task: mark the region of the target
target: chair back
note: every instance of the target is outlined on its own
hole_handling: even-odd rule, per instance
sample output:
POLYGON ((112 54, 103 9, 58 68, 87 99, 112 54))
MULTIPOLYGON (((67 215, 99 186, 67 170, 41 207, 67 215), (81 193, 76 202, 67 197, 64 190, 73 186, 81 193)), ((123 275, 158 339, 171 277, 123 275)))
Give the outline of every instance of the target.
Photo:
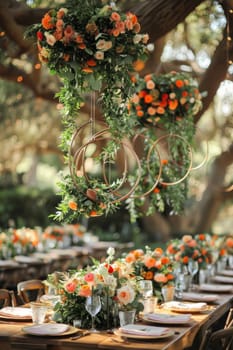
POLYGON ((17 291, 18 295, 22 301, 24 303, 28 303, 31 301, 38 301, 40 297, 44 294, 45 290, 45 286, 43 282, 40 280, 29 280, 25 281, 22 281, 17 284, 17 291))
POLYGON ((0 289, 0 308, 12 305, 15 306, 14 303, 15 300, 13 294, 15 292, 11 291, 7 290, 9 289, 0 289))

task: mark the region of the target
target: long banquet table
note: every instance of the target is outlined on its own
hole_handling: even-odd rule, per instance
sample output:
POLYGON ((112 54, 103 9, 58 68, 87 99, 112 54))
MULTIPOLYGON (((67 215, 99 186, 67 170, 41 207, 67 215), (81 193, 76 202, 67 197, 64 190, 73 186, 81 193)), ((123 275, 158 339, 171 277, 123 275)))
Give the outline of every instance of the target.
MULTIPOLYGON (((72 335, 62 336, 44 337, 25 334, 22 330, 23 325, 30 325, 30 323, 11 321, 0 319, 0 343, 3 350, 73 350, 71 349, 86 350, 90 349, 95 350, 106 349, 110 350, 112 349, 116 350, 125 349, 133 350, 137 349, 160 350, 176 350, 187 349, 198 350, 204 335, 207 330, 219 324, 221 320, 224 320, 233 303, 233 294, 221 294, 217 303, 209 306, 208 310, 202 313, 196 313, 192 315, 192 320, 189 324, 180 326, 174 325, 165 326, 171 328, 175 333, 169 338, 157 340, 146 340, 142 341, 130 339, 128 342, 121 342, 121 338, 103 331, 97 334, 91 334, 76 340, 71 339, 72 335)), ((164 312, 160 307, 155 312, 164 312)))

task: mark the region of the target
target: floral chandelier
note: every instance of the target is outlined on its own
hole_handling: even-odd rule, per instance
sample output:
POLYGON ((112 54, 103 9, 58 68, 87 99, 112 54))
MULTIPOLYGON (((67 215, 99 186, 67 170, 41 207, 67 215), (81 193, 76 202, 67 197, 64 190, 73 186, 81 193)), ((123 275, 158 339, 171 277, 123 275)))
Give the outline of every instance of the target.
POLYGON ((147 34, 140 34, 140 25, 136 16, 130 12, 122 13, 113 2, 97 0, 68 0, 63 7, 51 10, 43 17, 41 23, 32 27, 28 33, 28 37, 36 37, 40 60, 45 63, 53 74, 57 74, 62 80, 63 86, 57 95, 63 106, 63 128, 61 145, 70 174, 64 176, 59 185, 62 199, 54 216, 57 221, 75 222, 81 214, 88 217, 111 213, 125 201, 130 211, 133 220, 149 200, 146 211, 149 215, 155 210, 164 211, 166 203, 176 211, 181 210, 187 194, 187 185, 185 180, 192 169, 192 149, 191 144, 194 134, 193 116, 201 107, 200 96, 196 82, 186 74, 173 72, 157 77, 152 74, 140 79, 135 70, 139 62, 146 60, 148 54, 147 43, 149 38, 147 34), (88 93, 91 97, 91 113, 89 121, 83 124, 78 123, 80 109, 84 102, 84 97, 88 93), (105 121, 100 127, 95 118, 96 95, 105 121), (98 173, 94 174, 88 171, 87 163, 90 153, 98 166, 98 173), (88 130, 89 136, 84 143, 80 144, 81 134, 88 130), (140 157, 136 151, 138 140, 143 146, 143 151, 140 157), (119 158, 123 159, 120 176, 116 165, 119 158))

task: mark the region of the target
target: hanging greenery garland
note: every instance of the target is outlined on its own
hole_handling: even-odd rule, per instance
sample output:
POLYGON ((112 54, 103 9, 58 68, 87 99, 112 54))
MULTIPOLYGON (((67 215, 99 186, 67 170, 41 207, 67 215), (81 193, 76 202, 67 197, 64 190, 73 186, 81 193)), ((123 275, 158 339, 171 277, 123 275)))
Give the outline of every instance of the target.
POLYGON ((67 0, 63 5, 47 12, 38 25, 34 25, 28 32, 29 37, 36 38, 40 60, 47 65, 52 74, 56 74, 61 78, 63 85, 57 95, 63 106, 63 122, 64 128, 61 139, 61 147, 70 172, 63 176, 59 184, 61 200, 54 218, 59 221, 74 222, 81 216, 93 216, 111 213, 119 207, 122 201, 126 200, 132 219, 137 217, 144 206, 146 214, 151 214, 154 210, 165 211, 167 206, 177 212, 182 209, 187 193, 187 184, 185 180, 192 168, 192 154, 191 145, 194 133, 193 116, 200 108, 201 101, 196 82, 186 74, 173 72, 165 75, 157 76, 151 74, 139 79, 135 73, 135 67, 147 57, 148 34, 140 34, 140 25, 136 16, 132 12, 122 13, 114 3, 103 0, 67 0), (79 112, 87 94, 91 94, 91 111, 90 122, 80 127, 79 112), (93 158, 98 164, 98 172, 87 173, 86 164, 91 148, 98 148, 97 144, 101 144, 100 150, 93 158), (130 143, 137 133, 144 136, 144 153, 140 160, 130 143), (97 94, 105 124, 104 129, 97 132, 95 122, 95 98, 97 94), (81 145, 76 138, 82 128, 87 126, 90 128, 89 138, 81 145), (125 153, 123 173, 119 175, 116 166, 116 158, 120 152, 125 153), (106 164, 111 164, 111 176, 107 176, 106 164), (166 133, 157 135, 155 128, 166 133), (129 162, 133 163, 133 168, 129 171, 129 162), (124 139, 130 140, 127 144, 124 139))
MULTIPOLYGON (((142 168, 142 178, 133 196, 127 199, 128 207, 131 214, 131 218, 135 219, 141 215, 150 215, 157 211, 161 212, 180 213, 184 208, 188 190, 187 181, 187 177, 192 169, 192 148, 195 131, 194 121, 193 117, 200 109, 202 105, 201 101, 201 97, 196 80, 186 73, 173 72, 157 76, 154 74, 148 74, 142 78, 135 78, 135 93, 129 103, 129 111, 131 115, 136 115, 141 125, 141 131, 144 136, 144 154, 141 160, 142 168)), ((133 183, 136 179, 131 175, 129 180, 133 183)))

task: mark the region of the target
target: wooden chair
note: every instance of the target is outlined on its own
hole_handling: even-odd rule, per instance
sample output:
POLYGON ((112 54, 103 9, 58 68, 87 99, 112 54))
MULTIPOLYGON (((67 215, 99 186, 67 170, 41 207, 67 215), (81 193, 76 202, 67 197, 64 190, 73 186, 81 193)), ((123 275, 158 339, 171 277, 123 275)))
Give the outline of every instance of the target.
POLYGON ((28 303, 31 301, 38 301, 40 297, 44 294, 45 290, 45 286, 43 282, 40 280, 26 280, 28 281, 23 281, 18 283, 17 286, 17 292, 19 297, 22 301, 24 303, 28 303))
POLYGON ((6 289, 0 289, 0 303, 1 307, 4 307, 12 305, 12 297, 10 291, 6 289))
POLYGON ((233 350, 233 329, 232 327, 228 327, 228 328, 221 329, 213 332, 210 337, 208 341, 208 347, 205 349, 216 350, 214 349, 223 350, 233 350))

